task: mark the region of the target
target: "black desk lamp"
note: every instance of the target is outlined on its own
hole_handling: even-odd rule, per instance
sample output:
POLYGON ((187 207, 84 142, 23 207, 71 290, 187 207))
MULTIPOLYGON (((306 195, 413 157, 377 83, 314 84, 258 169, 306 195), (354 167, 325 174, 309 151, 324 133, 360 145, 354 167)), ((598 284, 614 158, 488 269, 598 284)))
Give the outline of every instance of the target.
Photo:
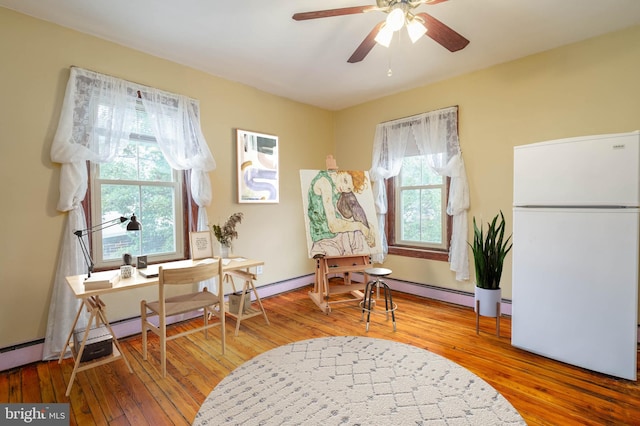
POLYGON ((78 238, 88 269, 88 279, 93 271, 94 264, 90 253, 82 237, 92 234, 94 232, 129 221, 127 225, 127 231, 140 231, 142 228, 134 213, 129 220, 123 216, 120 217, 83 230, 77 230, 73 232, 78 238))

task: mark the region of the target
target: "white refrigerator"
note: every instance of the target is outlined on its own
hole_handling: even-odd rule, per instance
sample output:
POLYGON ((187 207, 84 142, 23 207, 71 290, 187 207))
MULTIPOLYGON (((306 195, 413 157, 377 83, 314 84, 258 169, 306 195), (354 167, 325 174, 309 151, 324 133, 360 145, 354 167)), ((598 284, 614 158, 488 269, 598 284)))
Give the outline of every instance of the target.
POLYGON ((512 345, 563 362, 621 378, 636 380, 638 340, 638 280, 640 220, 640 132, 563 139, 514 147, 514 187, 512 315, 512 345))

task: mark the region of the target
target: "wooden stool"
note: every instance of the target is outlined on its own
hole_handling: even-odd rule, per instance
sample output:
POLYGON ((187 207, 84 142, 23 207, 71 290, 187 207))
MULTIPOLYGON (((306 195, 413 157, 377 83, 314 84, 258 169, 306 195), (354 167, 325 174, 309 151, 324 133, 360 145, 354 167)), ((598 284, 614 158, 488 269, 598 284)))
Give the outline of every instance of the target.
POLYGON ((391 289, 381 278, 389 275, 393 272, 389 269, 383 268, 369 268, 364 271, 366 275, 373 277, 376 279, 367 282, 364 292, 364 298, 360 305, 362 309, 362 313, 361 320, 363 320, 365 311, 367 312, 366 331, 369 331, 370 317, 371 313, 385 313, 388 321, 390 312, 392 316, 393 326, 394 333, 396 330, 395 311, 397 308, 397 304, 394 304, 392 298, 391 289), (376 287, 378 292, 377 294, 379 299, 380 286, 382 286, 384 293, 385 307, 384 311, 374 311, 375 304, 372 301, 372 297, 374 290, 374 286, 376 287))

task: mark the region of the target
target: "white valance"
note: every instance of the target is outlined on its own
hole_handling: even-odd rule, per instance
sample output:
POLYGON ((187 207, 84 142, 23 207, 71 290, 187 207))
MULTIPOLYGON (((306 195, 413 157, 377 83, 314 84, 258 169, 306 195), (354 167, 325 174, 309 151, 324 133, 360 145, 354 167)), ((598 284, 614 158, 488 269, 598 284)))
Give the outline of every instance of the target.
POLYGON ((374 198, 383 245, 383 253, 373 260, 381 263, 388 252, 388 244, 384 233, 387 210, 387 198, 385 180, 398 175, 407 149, 417 149, 418 153, 427 157, 429 166, 439 175, 451 177, 451 182, 448 197, 447 214, 453 217, 453 226, 449 254, 450 269, 456 272, 456 279, 460 281, 469 279, 469 264, 466 240, 467 236, 467 211, 469 207, 469 189, 459 143, 457 128, 457 107, 447 108, 387 122, 377 125, 374 141, 372 165, 370 175, 373 182, 374 198))
POLYGON ((86 161, 101 163, 110 162, 119 151, 120 144, 132 131, 138 112, 137 99, 141 100, 145 111, 152 125, 154 136, 169 165, 176 170, 192 170, 191 182, 194 199, 198 205, 208 205, 211 200, 211 189, 207 172, 214 170, 216 166, 215 161, 201 132, 198 101, 190 98, 72 66, 57 130, 51 150, 52 162, 63 163, 58 210, 67 211, 78 206, 86 191, 86 161))

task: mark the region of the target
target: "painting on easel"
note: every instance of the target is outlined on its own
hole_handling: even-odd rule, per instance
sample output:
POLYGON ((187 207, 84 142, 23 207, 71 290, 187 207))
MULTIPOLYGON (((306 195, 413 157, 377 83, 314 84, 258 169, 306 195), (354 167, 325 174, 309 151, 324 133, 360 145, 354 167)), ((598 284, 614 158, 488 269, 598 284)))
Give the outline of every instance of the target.
POLYGON ((371 182, 367 171, 326 170, 301 170, 300 175, 309 258, 376 254, 382 252, 380 236, 378 229, 371 182))

